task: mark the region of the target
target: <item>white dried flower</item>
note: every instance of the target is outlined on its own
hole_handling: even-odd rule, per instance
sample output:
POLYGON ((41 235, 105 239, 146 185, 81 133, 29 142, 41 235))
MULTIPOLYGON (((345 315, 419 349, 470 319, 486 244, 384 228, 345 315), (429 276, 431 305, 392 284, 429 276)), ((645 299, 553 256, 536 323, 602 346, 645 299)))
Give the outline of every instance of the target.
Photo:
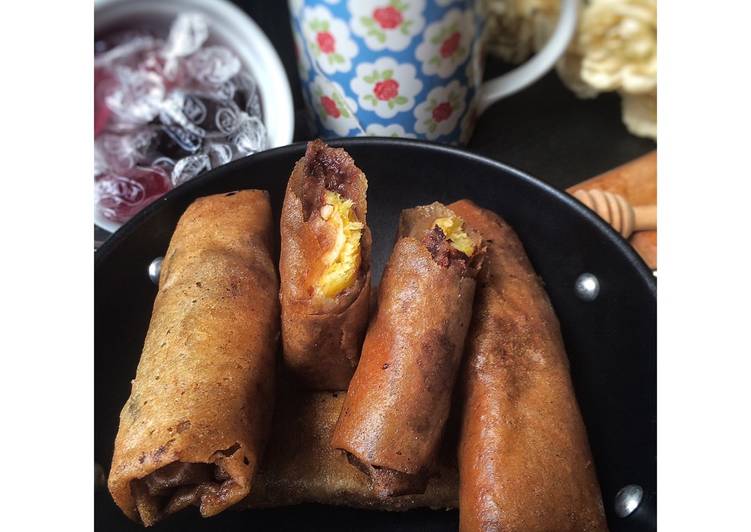
MULTIPOLYGON (((520 63, 544 47, 557 26, 559 15, 560 0, 485 0, 488 17, 489 35, 488 47, 491 52, 507 62, 520 63)), ((578 48, 578 40, 574 38, 566 51, 556 64, 556 69, 562 82, 580 98, 590 98, 597 95, 598 91, 583 81, 580 74, 582 55, 578 48)))
POLYGON ((583 54, 581 74, 583 80, 593 87, 601 91, 623 90, 629 93, 647 93, 655 90, 657 82, 656 0, 594 0, 584 9, 580 26, 578 45, 583 54))
POLYGON ((491 52, 505 61, 518 64, 524 61, 544 44, 555 26, 558 18, 560 0, 485 0, 485 7, 488 18, 488 47, 491 52))
POLYGON ((563 84, 580 98, 595 98, 600 92, 582 79, 581 74, 582 55, 576 50, 569 50, 560 58, 556 64, 556 70, 563 84))
POLYGON ((630 132, 636 135, 656 139, 657 135, 657 97, 656 92, 638 94, 621 92, 622 102, 622 119, 630 132))

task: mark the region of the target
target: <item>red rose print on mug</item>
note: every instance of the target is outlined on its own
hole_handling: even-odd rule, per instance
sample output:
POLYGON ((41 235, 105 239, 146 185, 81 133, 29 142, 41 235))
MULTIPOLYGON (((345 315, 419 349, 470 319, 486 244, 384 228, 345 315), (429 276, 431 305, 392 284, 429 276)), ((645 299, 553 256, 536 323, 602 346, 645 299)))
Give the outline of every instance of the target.
POLYGON ((373 18, 382 29, 391 29, 398 28, 404 21, 401 11, 391 5, 390 6, 378 8, 373 11, 373 18))
POLYGON ((462 11, 458 9, 453 9, 448 11, 444 17, 426 28, 424 41, 416 48, 416 58, 421 61, 422 72, 427 75, 437 75, 444 79, 453 76, 461 64, 465 62, 469 56, 475 29, 475 25, 471 11, 462 11))
POLYGON ((429 92, 425 101, 416 106, 414 113, 415 119, 414 128, 417 133, 424 134, 427 139, 435 139, 452 131, 456 128, 459 118, 463 115, 466 108, 466 98, 467 88, 455 80, 446 85, 434 88, 429 92))
POLYGON ((372 63, 361 63, 356 69, 356 75, 350 84, 351 89, 357 94, 359 105, 364 109, 374 111, 380 118, 391 118, 401 112, 409 111, 415 104, 415 96, 422 88, 423 84, 417 77, 416 68, 410 64, 400 64, 395 60, 389 57, 383 57, 372 63))
POLYGON ((380 50, 401 51, 407 48, 423 29, 425 22, 423 14, 426 4, 425 0, 350 0, 347 6, 351 13, 351 24, 353 33, 363 39, 367 47, 372 50, 380 50))
POLYGON ((321 5, 313 7, 306 7, 302 13, 302 30, 304 43, 317 67, 325 74, 332 74, 336 72, 346 72, 352 68, 352 59, 358 54, 358 46, 351 37, 349 28, 345 21, 335 18, 327 7, 321 5))

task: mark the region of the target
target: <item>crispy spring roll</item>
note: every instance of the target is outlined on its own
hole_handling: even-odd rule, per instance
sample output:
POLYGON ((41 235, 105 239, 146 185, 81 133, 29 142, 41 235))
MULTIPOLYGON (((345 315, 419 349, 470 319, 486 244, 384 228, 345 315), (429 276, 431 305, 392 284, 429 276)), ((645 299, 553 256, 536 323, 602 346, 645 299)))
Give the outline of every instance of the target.
POLYGON ((197 504, 203 517, 217 514, 247 495, 270 429, 276 347, 278 340, 278 280, 272 257, 272 214, 266 191, 249 190, 200 198, 184 212, 173 235, 162 266, 159 286, 145 343, 130 396, 122 411, 108 484, 115 502, 129 517, 148 526, 188 506, 197 504))
POLYGON ((332 439, 333 447, 344 451, 349 461, 369 477, 375 493, 381 497, 424 492, 449 412, 452 393, 470 320, 477 272, 482 256, 481 237, 443 205, 435 204, 403 211, 397 240, 381 281, 376 314, 367 332, 361 359, 352 381, 332 439))
POLYGON ((366 177, 344 150, 331 148, 318 140, 309 143, 305 155, 295 166, 289 179, 281 215, 281 254, 280 261, 283 351, 286 367, 308 388, 322 390, 346 390, 358 361, 369 310, 371 234, 366 222, 366 177))
POLYGON ((452 442, 444 440, 438 459, 437 474, 431 478, 424 494, 382 498, 376 496, 365 477, 351 466, 343 455, 330 446, 330 439, 347 392, 315 392, 295 393, 286 391, 278 395, 278 405, 273 418, 273 426, 267 450, 254 482, 248 502, 251 507, 272 507, 311 503, 339 505, 377 510, 398 511, 421 507, 445 509, 458 507, 458 474, 456 468, 455 437, 452 442))
POLYGON ((488 249, 480 275, 461 382, 456 389, 464 398, 459 454, 460 482, 460 528, 463 532, 486 531, 601 531, 607 528, 599 487, 585 429, 575 397, 558 322, 541 282, 536 275, 515 232, 497 215, 463 199, 449 207, 483 234, 488 249))

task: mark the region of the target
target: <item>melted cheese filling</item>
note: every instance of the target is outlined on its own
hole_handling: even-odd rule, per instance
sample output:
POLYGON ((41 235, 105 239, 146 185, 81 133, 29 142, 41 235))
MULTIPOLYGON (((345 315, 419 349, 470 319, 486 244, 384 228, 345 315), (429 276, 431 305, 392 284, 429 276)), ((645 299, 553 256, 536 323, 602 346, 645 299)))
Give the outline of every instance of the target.
POLYGON ((475 249, 475 245, 464 230, 464 224, 461 218, 454 216, 450 216, 435 219, 434 225, 441 229, 452 247, 463 253, 468 257, 471 257, 475 249))
POLYGON ((356 277, 361 262, 360 245, 363 224, 356 219, 352 201, 341 197, 338 193, 327 191, 325 195, 325 203, 320 212, 320 216, 328 223, 335 227, 336 235, 335 243, 322 259, 326 267, 316 284, 316 291, 327 297, 334 297, 352 284, 356 277))

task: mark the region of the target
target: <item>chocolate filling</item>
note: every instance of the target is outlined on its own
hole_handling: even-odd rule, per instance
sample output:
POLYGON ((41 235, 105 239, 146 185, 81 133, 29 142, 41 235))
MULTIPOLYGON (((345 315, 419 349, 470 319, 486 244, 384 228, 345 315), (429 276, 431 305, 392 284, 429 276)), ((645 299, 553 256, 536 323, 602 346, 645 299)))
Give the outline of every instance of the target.
POLYGON ((373 491, 380 497, 391 497, 410 494, 417 494, 424 493, 427 486, 427 474, 423 473, 411 474, 384 467, 368 464, 362 461, 351 453, 347 451, 343 451, 349 463, 353 465, 369 477, 373 491))
MULTIPOLYGON (((160 468, 141 479, 132 481, 131 488, 139 516, 145 526, 150 526, 170 515, 190 506, 199 506, 202 514, 213 515, 215 508, 220 510, 228 506, 231 493, 236 484, 219 463, 189 463, 176 461, 160 468)), ((231 456, 239 447, 239 445, 218 453, 221 458, 231 456)))
POLYGON ((443 267, 447 268, 453 264, 457 265, 461 270, 465 270, 469 264, 469 257, 465 254, 452 246, 441 228, 435 226, 426 232, 422 240, 422 242, 426 247, 436 263, 443 267))
POLYGON ((356 195, 353 189, 360 171, 345 150, 332 148, 320 140, 315 140, 308 144, 304 160, 303 172, 302 201, 305 221, 309 219, 312 212, 317 211, 323 204, 325 191, 337 192, 342 197, 356 201, 356 195))

